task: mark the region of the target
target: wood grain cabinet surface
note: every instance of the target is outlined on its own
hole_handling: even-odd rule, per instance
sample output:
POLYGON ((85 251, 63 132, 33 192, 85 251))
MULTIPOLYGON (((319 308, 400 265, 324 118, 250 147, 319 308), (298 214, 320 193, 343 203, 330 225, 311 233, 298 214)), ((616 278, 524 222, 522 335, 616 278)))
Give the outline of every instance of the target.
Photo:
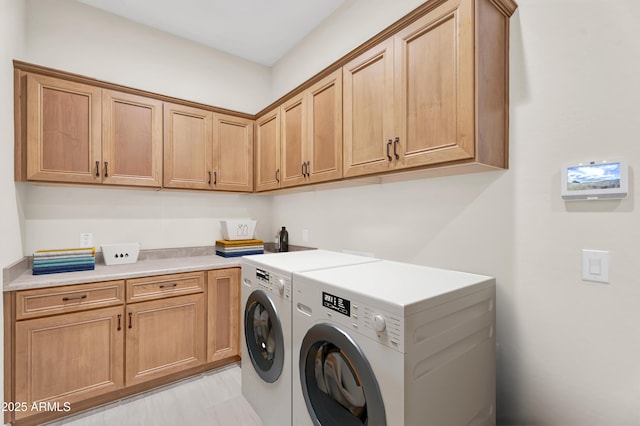
POLYGON ((164 187, 172 188, 221 190, 241 192, 253 192, 253 120, 217 113, 207 110, 175 104, 165 103, 164 122, 165 129, 164 178, 164 187))
POLYGON ((23 84, 19 88, 24 99, 25 125, 18 140, 27 142, 21 149, 25 164, 17 164, 17 173, 22 178, 33 181, 50 181, 68 183, 87 183, 117 185, 160 187, 162 166, 162 103, 152 99, 43 75, 25 73, 18 79, 23 84))
POLYGON ((239 268, 208 271, 208 318, 207 361, 211 362, 240 355, 240 285, 241 273, 239 268))
POLYGON ((297 96, 284 103, 281 107, 281 154, 282 176, 281 187, 295 186, 308 183, 314 183, 338 179, 342 178, 342 72, 337 70, 297 96))
POLYGON ((126 385, 128 386, 144 382, 194 367, 205 362, 205 294, 198 294, 175 297, 131 304, 126 306, 126 385))
POLYGON ((63 407, 65 403, 72 405, 83 400, 105 394, 123 387, 124 347, 123 306, 117 306, 55 316, 32 319, 16 322, 15 329, 15 397, 11 400, 8 394, 4 397, 8 401, 26 403, 27 410, 14 411, 17 419, 40 413, 38 409, 31 410, 34 403, 48 402, 63 407))
POLYGON ((283 103, 275 110, 257 119, 256 160, 256 191, 269 190, 339 179, 342 178, 342 71, 338 70, 283 103))
POLYGON ((256 119, 255 144, 255 191, 261 191, 271 190, 280 188, 282 175, 281 168, 281 137, 280 106, 264 114, 256 119))
POLYGON ((433 3, 437 6, 343 67, 345 122, 344 149, 344 176, 354 176, 422 166, 471 163, 490 168, 507 168, 508 84, 508 10, 489 0, 449 0, 433 3))
POLYGON ((5 412, 5 423, 16 421, 20 424, 38 424, 215 368, 239 360, 240 286, 240 267, 211 271, 200 271, 10 292, 4 293, 5 371, 5 402, 24 402, 29 409, 5 412), (55 404, 61 411, 31 410, 32 403, 55 404), (65 410, 65 403, 71 404, 71 411, 65 410))

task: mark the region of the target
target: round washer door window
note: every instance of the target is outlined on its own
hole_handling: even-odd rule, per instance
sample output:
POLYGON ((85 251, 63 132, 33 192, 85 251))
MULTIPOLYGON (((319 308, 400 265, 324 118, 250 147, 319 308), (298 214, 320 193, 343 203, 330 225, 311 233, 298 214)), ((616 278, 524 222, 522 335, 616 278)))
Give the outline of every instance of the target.
POLYGON ((249 355, 253 366, 258 375, 266 382, 273 383, 279 378, 283 370, 284 356, 284 341, 281 323, 272 301, 264 291, 256 290, 250 294, 245 306, 244 319, 244 334, 249 355))
POLYGON ((359 426, 363 425, 374 426, 386 426, 386 414, 378 383, 369 363, 359 347, 350 336, 334 325, 323 323, 312 326, 306 334, 302 342, 299 364, 301 385, 308 412, 314 424, 322 426, 359 426))

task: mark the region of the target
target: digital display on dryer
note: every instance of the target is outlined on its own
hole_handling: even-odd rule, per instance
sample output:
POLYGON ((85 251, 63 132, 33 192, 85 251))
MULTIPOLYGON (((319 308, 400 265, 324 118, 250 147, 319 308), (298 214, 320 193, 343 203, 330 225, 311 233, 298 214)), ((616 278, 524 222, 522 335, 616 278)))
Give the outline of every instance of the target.
POLYGON ((330 309, 340 313, 346 316, 350 317, 351 303, 350 301, 341 297, 337 296, 324 292, 322 294, 322 302, 323 306, 330 309))
POLYGON ((256 278, 260 280, 262 280, 268 283, 269 281, 269 274, 267 271, 257 268, 256 269, 256 278))

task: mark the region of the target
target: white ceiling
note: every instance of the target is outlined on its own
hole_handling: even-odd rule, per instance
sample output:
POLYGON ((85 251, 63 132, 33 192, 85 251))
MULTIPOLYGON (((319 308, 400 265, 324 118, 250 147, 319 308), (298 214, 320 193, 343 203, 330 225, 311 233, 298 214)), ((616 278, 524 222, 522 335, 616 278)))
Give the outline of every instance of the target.
POLYGON ((241 57, 260 64, 271 66, 297 44, 319 24, 347 0, 182 0, 77 0, 83 3, 131 20, 241 57))

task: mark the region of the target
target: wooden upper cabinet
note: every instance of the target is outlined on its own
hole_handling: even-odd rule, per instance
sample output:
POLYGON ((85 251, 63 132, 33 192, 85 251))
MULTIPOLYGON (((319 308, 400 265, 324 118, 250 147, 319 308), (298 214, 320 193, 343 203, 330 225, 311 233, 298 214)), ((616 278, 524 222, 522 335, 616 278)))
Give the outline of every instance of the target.
POLYGON ((508 121, 508 18, 515 6, 509 2, 486 0, 448 0, 434 5, 429 12, 401 29, 391 37, 344 66, 344 176, 352 176, 413 167, 435 166, 447 163, 476 165, 482 170, 507 167, 508 121))
POLYGON ((224 190, 243 192, 253 192, 253 139, 253 120, 215 113, 213 117, 213 148, 214 178, 213 189, 224 190))
POLYGON ((448 2, 443 6, 424 16, 395 35, 395 103, 397 113, 399 145, 393 147, 400 152, 400 168, 474 158, 474 88, 473 7, 470 0, 448 2))
POLYGON ((280 134, 280 108, 278 107, 260 117, 256 120, 255 143, 255 191, 262 191, 280 188, 281 177, 280 148, 281 135, 280 134))
POLYGON ((343 157, 345 177, 386 171, 393 169, 394 165, 390 158, 392 150, 389 143, 395 133, 394 121, 393 96, 394 91, 393 40, 387 40, 369 50, 343 67, 344 89, 343 101, 344 115, 344 142, 343 157))
POLYGON ((198 189, 212 189, 213 180, 213 156, 212 152, 213 130, 213 112, 205 110, 176 104, 164 103, 164 186, 171 188, 198 189))
POLYGON ((306 125, 307 139, 304 158, 306 162, 306 171, 310 182, 319 182, 342 178, 343 116, 342 90, 343 86, 342 70, 336 70, 335 72, 317 83, 306 91, 307 113, 306 125))
POLYGON ((304 93, 303 93, 284 103, 281 107, 281 187, 295 186, 304 183, 306 175, 303 173, 304 167, 303 163, 306 161, 306 146, 307 142, 306 121, 306 105, 304 93))
POLYGON ((281 151, 280 158, 281 171, 280 176, 280 187, 288 187, 337 179, 342 178, 342 71, 337 70, 304 91, 288 100, 280 106, 280 147, 281 151))
POLYGON ((103 124, 102 147, 103 168, 102 173, 104 183, 141 186, 160 187, 162 183, 162 147, 163 143, 162 110, 162 102, 148 98, 109 90, 103 90, 102 103, 103 124))
POLYGON ((46 76, 27 73, 26 78, 26 103, 27 179, 37 181, 53 181, 69 183, 102 183, 116 185, 147 186, 160 187, 162 171, 162 103, 156 100, 46 76))
POLYGON ((101 183, 101 89, 87 85, 34 74, 26 74, 26 147, 26 176, 27 180, 85 183, 101 183))

